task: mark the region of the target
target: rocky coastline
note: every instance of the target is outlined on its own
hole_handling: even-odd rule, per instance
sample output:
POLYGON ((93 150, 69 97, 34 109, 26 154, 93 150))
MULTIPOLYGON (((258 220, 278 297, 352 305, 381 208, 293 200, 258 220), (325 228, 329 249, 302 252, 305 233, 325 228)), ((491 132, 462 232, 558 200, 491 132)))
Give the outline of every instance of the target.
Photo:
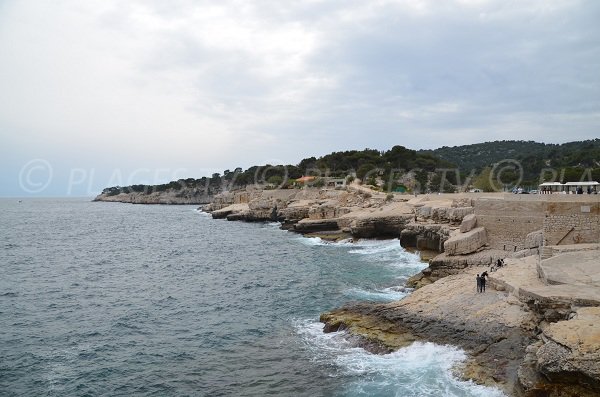
MULTIPOLYGON (((217 219, 232 221, 279 221, 284 229, 332 240, 368 238, 398 238, 403 248, 437 254, 429 260, 429 267, 409 280, 407 285, 417 289, 403 300, 386 304, 366 303, 352 304, 321 315, 325 332, 345 331, 367 349, 377 353, 388 353, 420 339, 459 346, 469 353, 470 360, 455 371, 459 376, 483 384, 499 387, 509 395, 561 397, 600 396, 600 289, 583 278, 580 286, 544 279, 541 275, 548 256, 550 238, 556 234, 580 243, 598 234, 584 218, 579 235, 573 235, 574 227, 565 232, 551 228, 553 217, 583 205, 579 203, 540 204, 535 197, 525 201, 500 194, 395 195, 372 191, 365 187, 355 184, 342 189, 322 189, 244 190, 219 194, 201 208, 217 219), (488 269, 501 258, 508 265, 490 274, 487 293, 476 293, 475 275, 488 269), (585 285, 596 291, 583 297, 575 296, 585 285), (562 284, 555 289, 553 283, 562 284)), ((600 210, 593 202, 589 217, 597 223, 600 210)), ((561 259, 561 252, 555 248, 557 261, 561 259)), ((600 252, 600 245, 588 248, 600 252)))
POLYGON ((121 192, 117 194, 107 193, 102 193, 96 196, 92 201, 103 202, 115 202, 137 204, 151 204, 174 205, 200 205, 210 203, 214 196, 207 194, 206 189, 194 188, 183 188, 179 189, 170 189, 162 191, 121 192))

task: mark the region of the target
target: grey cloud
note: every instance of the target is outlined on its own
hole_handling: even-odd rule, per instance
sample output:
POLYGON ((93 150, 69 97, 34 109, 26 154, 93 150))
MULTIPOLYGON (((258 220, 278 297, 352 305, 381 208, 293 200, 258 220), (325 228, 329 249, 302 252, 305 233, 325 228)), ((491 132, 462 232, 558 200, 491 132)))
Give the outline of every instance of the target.
POLYGON ((96 149, 85 156, 91 166, 104 164, 104 153, 140 141, 145 150, 116 158, 125 167, 140 162, 151 166, 152 158, 191 168, 248 166, 275 157, 291 162, 336 150, 369 147, 383 149, 399 144, 414 148, 429 148, 497 139, 527 139, 550 142, 597 138, 600 113, 600 3, 593 1, 546 1, 508 2, 497 0, 476 2, 344 1, 313 2, 299 1, 224 2, 179 0, 174 2, 57 3, 47 21, 37 14, 45 11, 32 2, 6 2, 0 9, 0 53, 8 54, 0 66, 0 130, 4 142, 14 142, 21 155, 0 160, 7 170, 33 152, 42 154, 50 146, 56 158, 68 158, 88 141, 96 149), (57 93, 56 86, 80 96, 71 98, 57 93), (27 24, 44 30, 44 35, 34 35, 27 24), (81 70, 69 63, 83 59, 81 70), (50 135, 61 145, 47 145, 50 135), (36 151, 20 143, 33 141, 36 151), (41 27, 30 21, 45 21, 41 27), (15 131, 26 131, 17 137, 15 131))

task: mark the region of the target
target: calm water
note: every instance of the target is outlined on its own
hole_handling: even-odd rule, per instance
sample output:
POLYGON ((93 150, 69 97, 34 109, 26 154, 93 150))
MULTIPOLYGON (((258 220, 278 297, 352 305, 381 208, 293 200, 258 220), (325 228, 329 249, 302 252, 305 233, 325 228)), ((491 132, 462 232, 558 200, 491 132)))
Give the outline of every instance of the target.
POLYGON ((0 396, 94 396, 98 395, 185 396, 264 396, 501 396, 497 391, 454 379, 449 368, 466 357, 461 350, 422 342, 389 355, 377 356, 352 346, 339 334, 322 334, 318 314, 352 300, 386 301, 403 298, 403 281, 423 267, 417 257, 402 250, 397 240, 328 244, 279 230, 275 224, 251 224, 215 220, 189 206, 150 206, 110 203, 92 203, 82 199, 32 200, 1 199, 0 210, 0 396))

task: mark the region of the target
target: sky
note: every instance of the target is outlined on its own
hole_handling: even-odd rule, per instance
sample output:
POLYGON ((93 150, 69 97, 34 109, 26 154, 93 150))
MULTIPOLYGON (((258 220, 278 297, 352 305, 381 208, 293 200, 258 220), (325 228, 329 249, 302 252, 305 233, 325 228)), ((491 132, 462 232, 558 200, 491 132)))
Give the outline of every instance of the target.
POLYGON ((424 149, 506 139, 533 140, 552 144, 600 137, 600 1, 526 0, 356 0, 174 1, 58 0, 54 1, 0 0, 0 196, 93 196, 106 186, 164 182, 263 164, 296 164, 303 158, 344 150, 369 148, 385 150, 395 145, 424 149))

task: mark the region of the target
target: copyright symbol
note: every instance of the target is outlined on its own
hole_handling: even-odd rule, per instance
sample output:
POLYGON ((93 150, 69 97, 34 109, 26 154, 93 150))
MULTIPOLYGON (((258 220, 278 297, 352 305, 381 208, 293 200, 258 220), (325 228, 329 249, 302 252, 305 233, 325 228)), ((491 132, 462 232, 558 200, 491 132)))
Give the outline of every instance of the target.
POLYGON ((520 185, 523 179, 523 173, 524 173, 522 164, 518 161, 513 159, 504 159, 495 164, 494 165, 489 176, 489 181, 494 191, 502 191, 505 184, 510 186, 509 190, 520 185), (503 180, 503 176, 505 176, 508 175, 508 180, 503 180))
POLYGON ((19 184, 22 190, 28 193, 37 193, 41 192, 47 188, 51 182, 53 175, 53 169, 49 162, 43 159, 33 159, 26 163, 21 169, 19 175, 19 184))

